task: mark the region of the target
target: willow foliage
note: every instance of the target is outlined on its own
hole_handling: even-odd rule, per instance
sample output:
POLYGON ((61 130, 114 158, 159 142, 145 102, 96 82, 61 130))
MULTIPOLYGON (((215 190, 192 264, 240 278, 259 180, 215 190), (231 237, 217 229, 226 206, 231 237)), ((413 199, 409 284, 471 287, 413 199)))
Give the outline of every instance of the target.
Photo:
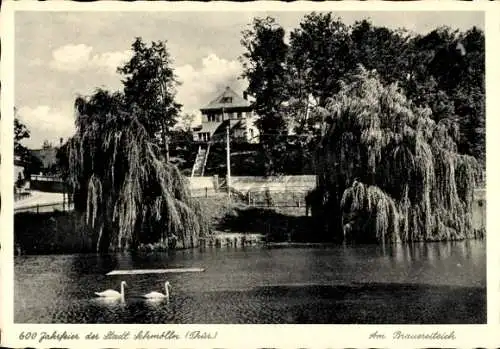
POLYGON ((165 161, 156 144, 149 136, 139 117, 144 111, 138 108, 132 109, 125 106, 123 97, 120 93, 113 94, 100 90, 89 98, 79 98, 75 101, 77 133, 70 141, 69 165, 70 179, 75 192, 75 208, 84 214, 86 221, 98 235, 97 246, 98 251, 119 250, 129 247, 136 247, 141 243, 163 242, 166 244, 174 238, 184 247, 197 246, 199 236, 206 233, 207 225, 203 222, 197 202, 192 199, 184 178, 175 166, 165 161))
POLYGON ((437 123, 433 121, 428 108, 417 108, 405 97, 396 84, 383 86, 375 72, 369 72, 360 67, 355 75, 341 85, 341 90, 321 112, 330 123, 320 145, 317 158, 320 191, 323 198, 326 223, 336 232, 343 232, 358 241, 405 241, 459 239, 471 236, 471 208, 473 191, 481 172, 477 162, 473 157, 457 153, 458 128, 451 117, 442 119, 437 123))

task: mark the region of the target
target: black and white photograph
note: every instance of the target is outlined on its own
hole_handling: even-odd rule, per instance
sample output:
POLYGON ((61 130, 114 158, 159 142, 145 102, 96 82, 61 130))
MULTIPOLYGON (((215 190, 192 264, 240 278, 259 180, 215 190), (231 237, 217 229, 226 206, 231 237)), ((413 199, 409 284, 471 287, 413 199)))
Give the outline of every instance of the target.
MULTIPOLYGON (((1 120, 14 120, 13 231, 12 246, 13 264, 13 323, 18 324, 441 324, 487 324, 486 199, 485 13, 481 11, 268 11, 256 9, 252 11, 15 11, 14 15, 14 106, 1 120)), ((190 333, 208 339, 213 333, 190 333)))

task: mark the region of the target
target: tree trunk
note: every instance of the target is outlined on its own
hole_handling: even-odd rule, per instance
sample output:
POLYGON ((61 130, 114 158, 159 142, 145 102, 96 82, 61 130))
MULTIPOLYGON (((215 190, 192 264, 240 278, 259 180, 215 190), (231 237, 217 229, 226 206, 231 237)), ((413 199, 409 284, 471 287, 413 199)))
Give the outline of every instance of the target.
POLYGON ((166 161, 169 162, 170 162, 169 147, 169 139, 167 127, 165 124, 163 127, 163 131, 165 147, 165 151, 166 161))
POLYGON ((169 162, 170 162, 169 147, 169 140, 167 135, 165 138, 166 157, 166 161, 169 162))

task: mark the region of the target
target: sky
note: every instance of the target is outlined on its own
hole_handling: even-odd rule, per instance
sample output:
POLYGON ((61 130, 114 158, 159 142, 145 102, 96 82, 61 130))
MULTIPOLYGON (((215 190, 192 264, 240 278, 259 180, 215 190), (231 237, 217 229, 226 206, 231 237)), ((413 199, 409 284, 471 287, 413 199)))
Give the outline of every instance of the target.
MULTIPOLYGON (((121 88, 120 76, 116 72, 116 68, 126 62, 131 53, 130 47, 136 36, 147 42, 166 40, 175 73, 181 84, 177 89, 177 101, 183 105, 182 112, 199 114, 199 109, 213 99, 227 85, 241 94, 248 84, 241 78, 242 69, 238 58, 244 51, 240 43, 241 33, 255 17, 274 16, 288 33, 299 25, 306 12, 287 11, 283 12, 76 12, 42 12, 20 11, 15 13, 15 105, 18 111, 18 116, 27 126, 32 135, 22 143, 31 148, 39 148, 45 139, 57 145, 61 137, 65 139, 74 134, 74 118, 73 103, 77 95, 90 95, 98 86, 115 91, 121 88)), ((335 12, 347 25, 367 17, 376 25, 394 28, 405 28, 416 33, 425 33, 444 25, 464 31, 474 26, 484 29, 484 14, 479 12, 335 12)))

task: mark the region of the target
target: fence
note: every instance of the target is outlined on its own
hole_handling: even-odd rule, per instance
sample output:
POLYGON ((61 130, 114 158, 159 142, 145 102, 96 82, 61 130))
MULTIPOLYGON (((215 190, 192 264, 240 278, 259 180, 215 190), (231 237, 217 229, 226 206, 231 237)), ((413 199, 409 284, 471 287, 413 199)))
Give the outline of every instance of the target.
POLYGON ((206 197, 217 196, 221 194, 221 192, 220 191, 216 191, 213 187, 204 187, 206 188, 201 188, 191 189, 191 197, 206 197))
POLYGON ((31 176, 30 183, 30 189, 47 192, 56 192, 63 193, 68 190, 66 185, 61 179, 57 177, 39 176, 31 176))
POLYGON ((31 175, 30 178, 33 181, 45 181, 56 182, 60 182, 62 183, 63 181, 60 176, 58 176, 52 175, 54 176, 48 175, 31 175))
POLYGON ((247 194, 247 204, 252 206, 259 207, 306 207, 305 197, 310 188, 309 186, 299 186, 291 187, 289 186, 285 188, 261 187, 263 188, 249 190, 247 194))

